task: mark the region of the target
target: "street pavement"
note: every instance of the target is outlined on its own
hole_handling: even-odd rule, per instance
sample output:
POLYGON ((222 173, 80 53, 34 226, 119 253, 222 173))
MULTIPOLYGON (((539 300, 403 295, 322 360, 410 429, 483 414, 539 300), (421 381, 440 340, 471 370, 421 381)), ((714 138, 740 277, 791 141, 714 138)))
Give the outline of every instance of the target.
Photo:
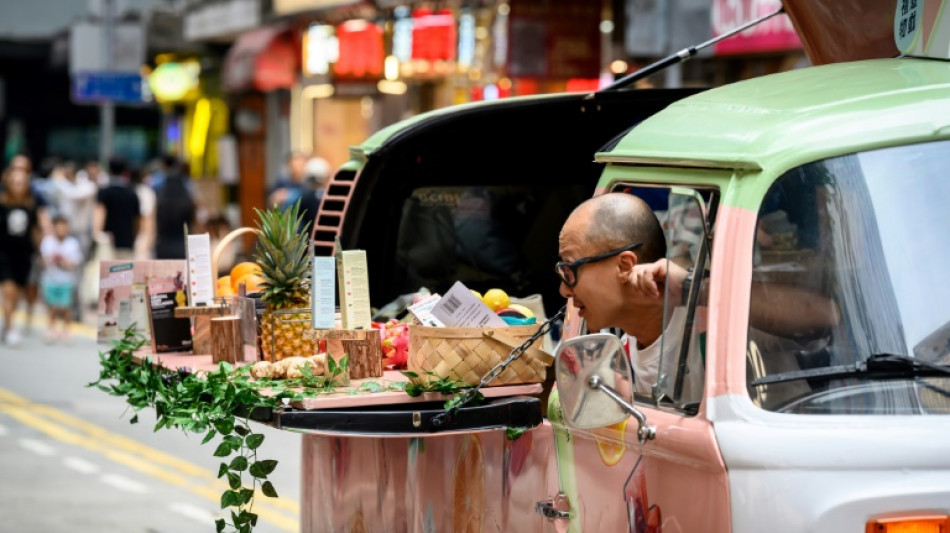
MULTIPOLYGON (((98 349, 91 326, 78 326, 69 344, 46 344, 40 327, 15 347, 0 346, 0 531, 45 533, 50 532, 98 533, 105 532, 182 533, 214 531, 213 519, 225 517, 218 502, 227 485, 216 477, 220 459, 212 456, 218 439, 201 446, 202 435, 187 435, 175 430, 152 431, 156 419, 152 410, 141 411, 138 425, 128 423, 133 414, 124 401, 85 385, 98 377, 98 349)), ((299 530, 300 458, 300 435, 254 424, 254 429, 266 436, 260 450, 262 457, 280 461, 270 478, 281 498, 273 499, 257 495, 254 510, 260 516, 256 533, 294 532, 299 530)))

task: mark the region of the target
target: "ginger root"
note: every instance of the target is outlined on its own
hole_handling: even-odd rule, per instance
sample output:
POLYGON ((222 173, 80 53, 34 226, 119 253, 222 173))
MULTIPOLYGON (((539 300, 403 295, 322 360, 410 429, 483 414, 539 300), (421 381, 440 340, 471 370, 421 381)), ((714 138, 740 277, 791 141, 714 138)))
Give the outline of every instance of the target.
POLYGON ((251 368, 250 373, 253 378, 257 379, 261 378, 282 379, 295 379, 302 378, 304 374, 301 367, 305 366, 309 366, 311 373, 316 376, 323 375, 326 369, 326 354, 318 354, 310 357, 291 357, 272 363, 265 361, 261 361, 254 364, 251 368))

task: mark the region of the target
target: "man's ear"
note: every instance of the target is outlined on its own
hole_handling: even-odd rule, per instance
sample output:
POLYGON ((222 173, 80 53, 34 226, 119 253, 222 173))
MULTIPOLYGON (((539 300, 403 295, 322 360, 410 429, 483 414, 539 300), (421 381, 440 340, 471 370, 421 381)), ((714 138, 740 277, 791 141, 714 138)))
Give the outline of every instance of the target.
POLYGON ((619 260, 618 263, 618 275, 624 279, 628 279, 632 273, 634 268, 638 263, 638 257, 631 251, 625 251, 618 255, 619 260))

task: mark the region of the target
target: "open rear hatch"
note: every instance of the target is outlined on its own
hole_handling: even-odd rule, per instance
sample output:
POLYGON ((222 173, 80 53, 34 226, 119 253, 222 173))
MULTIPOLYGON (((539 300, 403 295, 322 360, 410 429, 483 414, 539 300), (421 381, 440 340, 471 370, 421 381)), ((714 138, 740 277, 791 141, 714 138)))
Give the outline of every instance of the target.
POLYGON ((630 128, 675 101, 698 91, 698 89, 625 91, 599 94, 573 94, 517 99, 435 113, 403 127, 379 145, 354 149, 354 159, 332 178, 313 232, 316 254, 332 254, 334 238, 339 237, 343 248, 366 249, 370 267, 370 291, 373 305, 379 307, 401 295, 424 288, 443 293, 457 280, 478 291, 498 286, 515 295, 541 294, 550 315, 562 304, 552 267, 557 259, 557 237, 561 224, 573 208, 592 194, 603 165, 593 162, 593 153, 630 128))

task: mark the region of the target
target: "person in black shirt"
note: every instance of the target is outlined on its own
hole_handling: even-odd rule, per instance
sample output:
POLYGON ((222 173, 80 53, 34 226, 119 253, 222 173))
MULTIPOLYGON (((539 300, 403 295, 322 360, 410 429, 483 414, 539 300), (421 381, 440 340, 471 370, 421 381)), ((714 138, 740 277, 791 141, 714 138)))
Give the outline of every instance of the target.
POLYGON ((188 176, 184 172, 182 164, 175 160, 167 160, 166 175, 164 182, 157 196, 156 217, 156 244, 155 255, 157 259, 180 259, 185 258, 186 249, 184 231, 184 224, 193 224, 195 215, 195 205, 188 186, 188 176))
POLYGON ((0 289, 3 299, 2 307, 3 323, 0 333, 0 341, 6 344, 16 344, 19 336, 11 330, 12 315, 19 300, 20 294, 25 288, 29 280, 32 259, 41 233, 38 220, 38 206, 30 190, 30 175, 21 168, 11 168, 3 176, 3 189, 0 193, 0 289))
POLYGON ((129 183, 129 176, 125 163, 119 160, 111 160, 109 166, 109 184, 98 191, 95 218, 94 234, 98 243, 104 241, 111 242, 117 259, 126 259, 131 260, 134 256, 134 243, 140 226, 141 214, 140 204, 136 193, 129 183))

